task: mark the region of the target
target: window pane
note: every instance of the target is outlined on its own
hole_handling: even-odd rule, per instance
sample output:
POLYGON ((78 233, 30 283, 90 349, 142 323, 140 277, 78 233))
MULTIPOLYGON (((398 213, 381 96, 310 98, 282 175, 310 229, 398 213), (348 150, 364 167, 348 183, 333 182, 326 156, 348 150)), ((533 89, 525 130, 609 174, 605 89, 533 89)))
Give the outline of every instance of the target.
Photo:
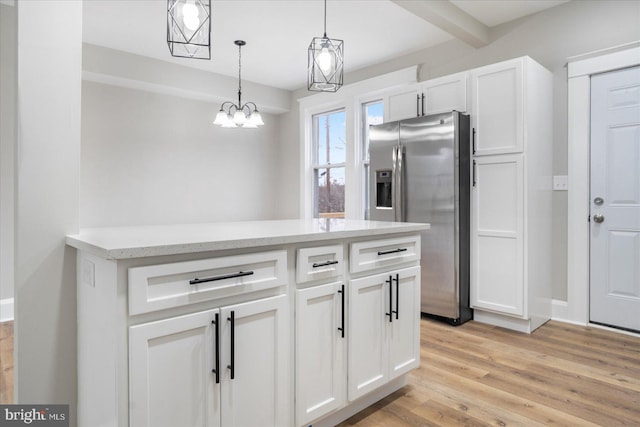
POLYGON ((369 174, 370 170, 368 162, 369 158, 369 126, 383 123, 383 101, 374 101, 368 103, 362 104, 362 158, 364 162, 363 179, 363 183, 364 215, 364 219, 369 219, 369 204, 370 200, 369 189, 369 174))
POLYGON ((329 164, 344 163, 346 159, 346 115, 344 110, 321 114, 314 116, 314 124, 316 127, 314 134, 317 138, 316 145, 317 149, 315 159, 318 164, 322 165, 329 164))
POLYGON ((369 103, 363 104, 363 159, 365 160, 369 159, 369 126, 383 123, 383 101, 375 101, 369 103))
POLYGON ((330 217, 344 218, 345 171, 345 167, 336 167, 334 168, 323 168, 315 169, 314 191, 315 195, 315 217, 321 218, 330 217))

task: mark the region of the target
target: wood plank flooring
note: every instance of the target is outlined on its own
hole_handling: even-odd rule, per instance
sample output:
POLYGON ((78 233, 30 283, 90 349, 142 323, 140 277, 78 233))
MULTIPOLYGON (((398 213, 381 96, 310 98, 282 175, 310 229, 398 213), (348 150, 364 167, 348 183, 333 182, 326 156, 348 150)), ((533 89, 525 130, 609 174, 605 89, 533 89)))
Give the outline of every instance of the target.
POLYGON ((410 374, 409 385, 341 424, 343 426, 499 426, 640 426, 640 338, 594 328, 577 326, 551 321, 530 335, 515 332, 471 321, 456 328, 424 318, 421 323, 421 367, 410 374))
MULTIPOLYGON (((617 426, 640 426, 640 338, 603 330, 551 321, 530 335, 515 332, 471 321, 456 328, 424 318, 421 322, 421 367, 410 374, 409 385, 344 422, 341 426, 393 427, 398 426, 617 426)), ((0 403, 10 403, 13 399, 13 322, 0 323, 0 403)))
POLYGON ((0 323, 0 404, 9 404, 13 403, 13 326, 13 321, 0 323))

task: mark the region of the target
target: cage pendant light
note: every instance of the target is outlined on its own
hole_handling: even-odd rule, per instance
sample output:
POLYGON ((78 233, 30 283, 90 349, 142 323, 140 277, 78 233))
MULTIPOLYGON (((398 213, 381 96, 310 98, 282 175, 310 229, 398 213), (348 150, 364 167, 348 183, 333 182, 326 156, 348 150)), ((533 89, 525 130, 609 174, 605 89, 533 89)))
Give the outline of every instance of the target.
POLYGON ((211 4, 210 0, 167 0, 167 41, 170 52, 172 56, 200 59, 211 59, 211 45, 210 41, 211 25, 210 12, 211 8, 211 4))
POLYGON ((249 102, 242 103, 241 68, 241 48, 247 43, 242 40, 237 40, 233 43, 238 46, 238 104, 231 101, 227 101, 222 104, 213 123, 220 126, 234 128, 239 126, 247 128, 256 128, 265 124, 264 123, 255 103, 249 102))
POLYGON ((324 2, 324 33, 323 37, 314 37, 308 49, 308 90, 312 91, 329 92, 336 92, 343 84, 343 46, 344 44, 342 40, 328 38, 326 31, 326 0, 324 2))

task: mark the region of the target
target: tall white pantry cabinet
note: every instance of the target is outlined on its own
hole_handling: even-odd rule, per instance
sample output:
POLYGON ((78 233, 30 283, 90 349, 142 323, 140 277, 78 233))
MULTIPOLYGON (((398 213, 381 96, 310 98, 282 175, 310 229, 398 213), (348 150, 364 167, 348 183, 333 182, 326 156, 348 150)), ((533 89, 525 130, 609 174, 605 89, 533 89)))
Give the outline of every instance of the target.
POLYGON ((551 264, 552 120, 552 73, 530 58, 523 57, 469 71, 470 89, 473 163, 472 180, 471 257, 471 300, 475 320, 506 327, 524 332, 531 332, 551 317, 551 264))

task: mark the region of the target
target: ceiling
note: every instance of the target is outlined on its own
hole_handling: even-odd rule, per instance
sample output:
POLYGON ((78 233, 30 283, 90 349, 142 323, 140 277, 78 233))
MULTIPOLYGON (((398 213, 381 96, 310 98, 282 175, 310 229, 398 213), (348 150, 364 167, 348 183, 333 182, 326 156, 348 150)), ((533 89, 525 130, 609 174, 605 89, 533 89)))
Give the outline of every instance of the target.
MULTIPOLYGON (((278 88, 291 90, 306 86, 307 49, 312 38, 323 36, 323 0, 212 0, 212 60, 175 58, 170 55, 166 41, 166 0, 85 0, 83 4, 83 42, 150 57, 229 76, 236 76, 238 72, 238 53, 233 41, 241 38, 248 43, 242 50, 242 79, 278 88)), ((489 28, 564 3, 570 0, 454 0, 448 1, 392 0, 328 0, 327 5, 327 36, 344 40, 345 73, 389 60, 442 43, 457 37, 478 47, 486 40, 489 28)))

